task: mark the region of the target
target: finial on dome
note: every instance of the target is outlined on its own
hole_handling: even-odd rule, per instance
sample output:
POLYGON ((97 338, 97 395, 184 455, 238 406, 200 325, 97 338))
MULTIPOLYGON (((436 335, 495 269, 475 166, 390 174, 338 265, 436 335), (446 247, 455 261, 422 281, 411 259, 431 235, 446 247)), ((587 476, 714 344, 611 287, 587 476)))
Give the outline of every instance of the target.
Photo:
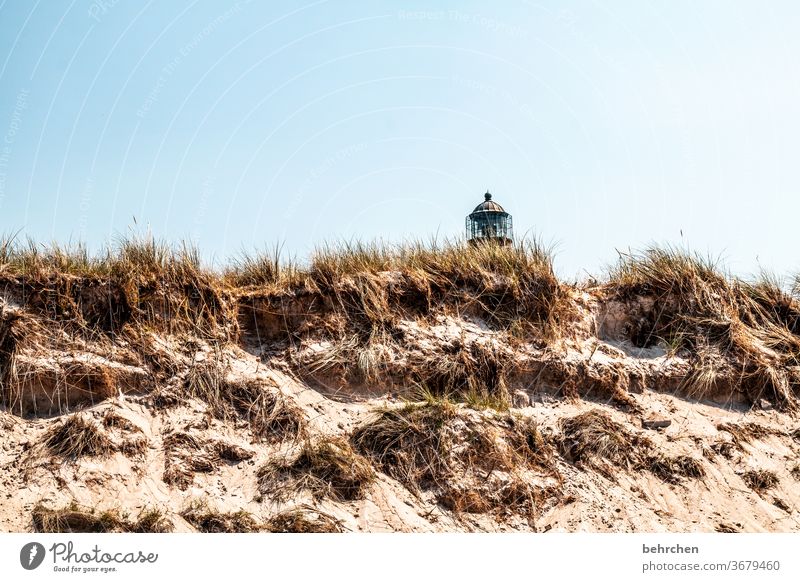
POLYGON ((490 192, 487 189, 487 191, 484 196, 485 196, 485 200, 487 201, 491 200, 492 196, 490 192))

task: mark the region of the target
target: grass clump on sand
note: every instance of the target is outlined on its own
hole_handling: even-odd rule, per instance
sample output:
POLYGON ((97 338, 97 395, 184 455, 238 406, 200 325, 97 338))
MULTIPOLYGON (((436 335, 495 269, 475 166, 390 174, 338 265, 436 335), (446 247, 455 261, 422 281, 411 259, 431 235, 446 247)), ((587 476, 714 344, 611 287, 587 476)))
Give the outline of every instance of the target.
POLYGON ((693 361, 693 368, 682 388, 697 398, 719 391, 731 393, 741 390, 753 404, 764 398, 783 410, 796 406, 797 379, 791 371, 800 353, 800 335, 796 334, 800 302, 782 290, 777 282, 766 276, 751 284, 735 279, 721 271, 716 261, 671 247, 653 247, 638 255, 622 255, 619 263, 611 272, 606 288, 610 297, 631 304, 639 301, 639 313, 630 330, 630 341, 639 347, 649 347, 661 341, 676 350, 686 349, 693 361), (645 309, 640 306, 642 298, 650 298, 652 305, 645 309))
POLYGON ((547 498, 558 496, 561 478, 554 464, 552 447, 532 420, 505 414, 469 412, 447 400, 431 400, 421 403, 410 403, 400 408, 389 408, 378 411, 376 418, 357 429, 351 439, 357 449, 372 459, 381 470, 402 483, 417 496, 430 491, 439 504, 457 513, 493 513, 499 515, 514 514, 533 517, 547 498))
POLYGON ((73 502, 69 506, 59 509, 49 508, 40 503, 34 506, 32 513, 33 528, 36 533, 107 533, 114 532, 137 533, 166 533, 172 531, 173 527, 171 523, 159 509, 144 509, 135 520, 131 520, 126 516, 121 514, 116 510, 108 510, 100 512, 90 509, 84 508, 73 502))
POLYGON ((270 390, 256 379, 240 380, 230 380, 220 358, 213 358, 194 364, 189 370, 185 384, 185 389, 187 394, 206 403, 217 418, 225 420, 236 417, 242 418, 248 422, 254 435, 258 438, 270 441, 279 441, 304 437, 306 430, 306 421, 302 411, 291 399, 277 390, 270 390))
POLYGON ((194 501, 180 515, 201 532, 206 533, 251 533, 261 531, 262 528, 251 514, 243 510, 224 513, 212 509, 205 503, 201 501, 194 501))
POLYGON ((292 458, 276 460, 265 465, 257 473, 260 494, 279 500, 286 500, 300 492, 308 490, 315 499, 328 498, 338 501, 350 501, 364 498, 375 477, 375 473, 369 462, 363 457, 355 452, 349 442, 332 436, 305 442, 297 455, 292 458))
POLYGON ((356 449, 372 458, 383 471, 407 486, 417 490, 435 485, 449 476, 452 470, 447 458, 452 446, 452 438, 447 429, 448 423, 457 417, 456 407, 446 400, 417 404, 409 404, 401 408, 380 410, 375 420, 356 429, 351 439, 356 449))
POLYGON ((673 457, 657 454, 647 456, 646 464, 646 468, 660 479, 668 483, 676 484, 681 482, 683 478, 697 479, 701 479, 706 476, 706 472, 701 461, 694 457, 686 455, 681 455, 673 457))
POLYGON ((742 478, 747 485, 749 487, 755 491, 760 493, 776 487, 779 483, 779 479, 776 473, 772 471, 759 469, 760 470, 747 470, 742 476, 742 478))
POLYGON ((611 418, 607 413, 597 410, 591 410, 575 416, 564 418, 559 421, 561 432, 561 451, 567 459, 579 466, 592 469, 611 480, 615 480, 619 469, 630 471, 641 470, 649 471, 662 480, 669 483, 677 483, 686 478, 699 479, 704 477, 706 473, 701 460, 685 455, 670 457, 660 452, 648 438, 633 432, 611 418))
POLYGON ((75 459, 85 456, 106 456, 116 451, 117 447, 98 425, 78 412, 69 416, 64 420, 57 423, 45 433, 43 443, 47 450, 53 454, 66 458, 75 459))
POLYGON ((648 439, 634 434, 622 425, 613 420, 607 413, 595 409, 575 416, 561 419, 559 423, 562 434, 561 448, 564 456, 574 463, 592 468, 611 479, 618 467, 631 469, 639 464, 642 456, 642 449, 649 449, 651 445, 648 439))
POLYGON ((344 530, 340 521, 332 516, 313 507, 306 505, 277 514, 267 521, 264 529, 272 533, 342 533, 344 530))
POLYGON ((421 360, 409 364, 407 373, 429 392, 433 398, 453 399, 464 402, 476 409, 490 408, 503 412, 509 409, 511 401, 506 382, 506 366, 510 357, 493 345, 486 345, 476 342, 465 345, 459 341, 455 341, 446 353, 433 353, 423 355, 421 360))

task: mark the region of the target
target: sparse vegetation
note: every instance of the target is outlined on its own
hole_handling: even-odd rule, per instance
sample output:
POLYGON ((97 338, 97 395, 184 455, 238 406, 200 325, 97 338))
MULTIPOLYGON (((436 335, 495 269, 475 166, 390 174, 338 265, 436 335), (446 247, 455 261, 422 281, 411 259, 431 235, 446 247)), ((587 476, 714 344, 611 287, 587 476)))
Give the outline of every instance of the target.
POLYGON ((38 533, 106 533, 115 532, 138 533, 166 533, 172 531, 173 525, 160 510, 151 508, 142 510, 136 520, 131 520, 125 515, 116 510, 98 511, 80 506, 74 502, 64 508, 56 509, 49 508, 39 502, 32 510, 33 530, 38 533))

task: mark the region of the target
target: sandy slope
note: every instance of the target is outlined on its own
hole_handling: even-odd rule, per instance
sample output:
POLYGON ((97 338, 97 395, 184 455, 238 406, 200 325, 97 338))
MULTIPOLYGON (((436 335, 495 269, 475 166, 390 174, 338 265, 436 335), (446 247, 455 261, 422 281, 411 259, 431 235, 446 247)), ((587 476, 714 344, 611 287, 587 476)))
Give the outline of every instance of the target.
MULTIPOLYGON (((106 410, 113 409, 136 426, 148 441, 144 454, 131 457, 117 451, 106 458, 85 457, 64 461, 42 451, 42 437, 61 417, 25 419, 2 413, 3 436, 0 454, 0 531, 30 531, 32 509, 39 501, 50 507, 62 507, 74 501, 89 508, 115 508, 132 515, 154 506, 166 513, 178 532, 195 529, 178 514, 198 498, 221 512, 248 511, 260 522, 290 506, 313 504, 339 520, 346 531, 713 531, 720 529, 739 531, 800 531, 800 475, 789 472, 798 465, 799 444, 787 434, 797 426, 796 418, 775 410, 750 410, 742 404, 694 401, 671 394, 647 389, 630 395, 635 405, 626 412, 608 402, 557 398, 533 386, 519 386, 531 401, 513 412, 535 418, 543 429, 558 434, 558 420, 592 409, 602 409, 631 430, 645 433, 666 455, 686 454, 701 460, 707 476, 670 485, 645 471, 617 470, 614 480, 558 456, 556 461, 563 478, 562 494, 541 506, 533 520, 511 515, 455 514, 442 508, 430 495, 415 496, 404 485, 380 473, 363 500, 344 502, 314 499, 301 491, 292 499, 279 504, 258 494, 256 470, 268 460, 291 452, 296 443, 255 443, 245 422, 225 423, 210 417, 203 402, 189 400, 174 408, 154 408, 147 394, 116 395, 82 411, 99 421, 106 410), (239 445, 255 453, 248 461, 218 463, 211 472, 196 472, 185 491, 164 483, 165 435, 178 428, 203 440, 222 440, 239 445), (711 452, 713 444, 731 437, 716 427, 722 423, 755 423, 786 435, 771 434, 744 444, 728 458, 711 452), (742 474, 749 469, 770 469, 780 482, 768 491, 755 492, 743 481, 742 474), (672 421, 664 430, 642 430, 640 420, 653 412, 672 421)), ((295 400, 308 418, 310 434, 345 435, 371 418, 374 408, 398 402, 389 395, 375 397, 336 393, 310 387, 273 358, 263 358, 252 345, 248 351, 234 346, 226 350, 232 379, 257 378, 295 400)), ((608 352, 630 367, 653 365, 652 358, 640 359, 625 355, 609 344, 608 352)), ((446 342, 448 331, 434 328, 423 332, 446 342)), ((458 333, 489 334, 470 324, 458 333)), ((202 348, 195 357, 201 360, 210 353, 202 348)), ((118 440, 125 437, 124 431, 113 433, 118 440)), ((473 414, 491 415, 490 410, 473 414)))

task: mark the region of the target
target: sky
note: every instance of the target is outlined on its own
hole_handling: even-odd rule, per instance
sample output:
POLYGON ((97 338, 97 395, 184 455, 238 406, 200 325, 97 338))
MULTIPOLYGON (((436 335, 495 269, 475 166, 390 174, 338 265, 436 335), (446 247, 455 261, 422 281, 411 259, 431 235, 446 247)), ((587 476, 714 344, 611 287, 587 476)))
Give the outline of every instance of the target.
POLYGON ((0 231, 41 241, 84 242, 95 250, 127 233, 149 231, 159 238, 196 242, 211 265, 221 264, 242 251, 282 246, 287 256, 306 257, 317 245, 342 240, 388 241, 464 236, 464 219, 488 189, 513 217, 516 237, 536 237, 555 248, 557 271, 568 278, 602 274, 621 252, 641 250, 653 244, 673 244, 721 259, 730 270, 745 277, 765 269, 785 276, 799 271, 797 222, 800 211, 800 7, 795 1, 620 1, 292 1, 0 0, 0 231))

